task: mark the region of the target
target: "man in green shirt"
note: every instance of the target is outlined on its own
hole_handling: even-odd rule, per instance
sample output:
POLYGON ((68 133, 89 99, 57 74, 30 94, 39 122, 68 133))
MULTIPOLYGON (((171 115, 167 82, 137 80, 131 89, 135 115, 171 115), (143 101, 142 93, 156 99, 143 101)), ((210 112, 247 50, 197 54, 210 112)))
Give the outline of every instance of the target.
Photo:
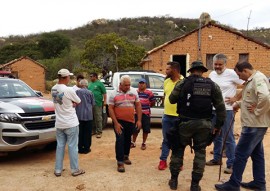
POLYGON ((94 95, 95 100, 95 104, 93 112, 94 116, 94 121, 96 129, 96 136, 97 138, 101 138, 102 134, 102 127, 103 129, 102 120, 102 109, 104 105, 104 102, 106 102, 106 90, 104 84, 98 80, 98 76, 97 73, 93 73, 95 72, 91 73, 90 74, 90 78, 91 82, 88 87, 89 91, 90 89, 94 95))

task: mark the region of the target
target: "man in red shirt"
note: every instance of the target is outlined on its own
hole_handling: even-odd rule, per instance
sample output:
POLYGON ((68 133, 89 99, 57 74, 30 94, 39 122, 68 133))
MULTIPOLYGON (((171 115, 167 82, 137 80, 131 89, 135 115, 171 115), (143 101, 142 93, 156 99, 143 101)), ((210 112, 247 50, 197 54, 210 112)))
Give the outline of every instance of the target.
MULTIPOLYGON (((143 78, 139 80, 138 88, 137 90, 139 98, 141 103, 142 109, 142 121, 143 137, 143 141, 141 147, 142 151, 146 149, 146 145, 145 143, 149 133, 151 133, 150 126, 150 116, 151 112, 150 107, 153 106, 154 106, 155 102, 154 94, 149 90, 147 88, 147 83, 145 79, 143 78)), ((141 130, 135 127, 133 130, 133 139, 131 143, 131 148, 137 147, 136 146, 136 141, 138 134, 140 131, 141 130)), ((137 122, 137 115, 135 115, 135 118, 137 122)))
POLYGON ((120 78, 120 82, 119 89, 113 91, 109 98, 108 105, 109 103, 109 113, 111 118, 113 122, 116 139, 115 148, 117 164, 117 168, 118 172, 125 172, 124 164, 131 165, 131 161, 129 159, 130 147, 132 131, 133 126, 137 126, 140 130, 141 126, 141 114, 142 116, 141 104, 136 89, 130 88, 131 80, 128 75, 125 75, 120 78), (138 116, 138 119, 135 125, 134 108, 138 116))

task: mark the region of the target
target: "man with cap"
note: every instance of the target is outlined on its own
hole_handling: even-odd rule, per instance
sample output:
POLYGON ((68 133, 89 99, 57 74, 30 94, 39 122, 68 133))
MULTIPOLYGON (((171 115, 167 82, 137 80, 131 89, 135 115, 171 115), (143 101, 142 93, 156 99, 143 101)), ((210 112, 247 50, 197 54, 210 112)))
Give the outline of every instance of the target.
POLYGON ((79 122, 76 113, 75 106, 81 102, 81 100, 76 94, 72 87, 66 87, 70 80, 70 76, 74 74, 70 72, 66 69, 62 69, 58 71, 58 83, 52 87, 51 92, 55 108, 56 120, 55 122, 57 143, 55 169, 54 172, 55 176, 61 176, 63 169, 63 162, 65 150, 65 146, 67 143, 68 148, 70 163, 71 172, 72 176, 77 176, 85 173, 85 170, 79 169, 78 160, 78 142, 79 126, 78 128, 79 122))
POLYGON ((208 71, 201 61, 194 61, 188 71, 192 74, 179 83, 178 82, 169 97, 169 101, 173 104, 177 103, 177 112, 179 116, 179 125, 175 127, 175 133, 178 139, 172 146, 172 152, 170 164, 171 179, 169 181, 169 185, 172 190, 176 190, 178 183, 178 177, 180 170, 180 168, 183 164, 184 151, 187 145, 191 146, 195 153, 193 164, 192 178, 190 190, 193 191, 200 191, 201 189, 199 185, 200 180, 202 179, 205 166, 206 156, 205 157, 206 150, 206 146, 210 144, 209 139, 212 134, 218 133, 225 120, 226 112, 222 94, 218 85, 214 83, 211 79, 202 77, 203 73, 208 71), (212 133, 211 131, 212 105, 216 110, 217 117, 214 126, 212 133))
MULTIPOLYGON (((143 78, 139 80, 138 88, 137 90, 139 98, 141 103, 142 111, 142 120, 141 120, 143 132, 143 141, 141 147, 142 151, 146 149, 146 142, 148 135, 151 131, 150 130, 150 118, 151 112, 150 107, 154 106, 155 102, 154 93, 153 95, 152 91, 147 89, 147 83, 145 79, 143 78)), ((141 130, 137 128, 139 127, 134 127, 132 140, 131 144, 131 148, 137 147, 136 146, 136 141, 138 134, 140 131, 141 130)), ((137 122, 137 115, 135 115, 135 118, 137 122)))

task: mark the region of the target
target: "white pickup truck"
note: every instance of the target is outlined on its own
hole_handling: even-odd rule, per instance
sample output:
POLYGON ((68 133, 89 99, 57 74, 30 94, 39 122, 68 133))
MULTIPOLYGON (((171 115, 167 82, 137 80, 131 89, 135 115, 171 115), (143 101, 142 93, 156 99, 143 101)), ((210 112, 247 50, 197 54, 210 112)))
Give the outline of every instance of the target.
MULTIPOLYGON (((121 76, 125 75, 129 75, 131 79, 131 84, 132 88, 138 88, 138 81, 142 78, 144 78, 147 82, 147 89, 151 90, 153 93, 155 97, 156 101, 155 105, 151 109, 151 123, 160 123, 162 118, 164 108, 163 103, 163 98, 164 94, 163 85, 165 77, 165 75, 151 71, 144 70, 140 70, 138 71, 127 71, 115 72, 112 77, 112 75, 107 75, 104 80, 102 80, 105 85, 107 92, 107 99, 108 99, 112 91, 113 91, 118 88, 120 81, 121 76)), ((108 107, 106 110, 107 116, 109 116, 108 111, 108 107)), ((106 119, 104 119, 104 125, 106 125, 106 119)), ((105 118, 106 114, 104 117, 105 118)))

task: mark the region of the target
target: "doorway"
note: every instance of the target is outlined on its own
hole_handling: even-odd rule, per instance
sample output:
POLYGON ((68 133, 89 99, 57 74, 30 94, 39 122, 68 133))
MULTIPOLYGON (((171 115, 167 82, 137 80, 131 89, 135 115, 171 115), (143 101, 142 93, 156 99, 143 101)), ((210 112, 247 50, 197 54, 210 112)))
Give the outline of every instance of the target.
POLYGON ((187 71, 186 73, 187 69, 187 56, 185 55, 173 55, 172 57, 172 61, 175 61, 180 63, 180 71, 181 75, 185 77, 187 76, 187 71))

